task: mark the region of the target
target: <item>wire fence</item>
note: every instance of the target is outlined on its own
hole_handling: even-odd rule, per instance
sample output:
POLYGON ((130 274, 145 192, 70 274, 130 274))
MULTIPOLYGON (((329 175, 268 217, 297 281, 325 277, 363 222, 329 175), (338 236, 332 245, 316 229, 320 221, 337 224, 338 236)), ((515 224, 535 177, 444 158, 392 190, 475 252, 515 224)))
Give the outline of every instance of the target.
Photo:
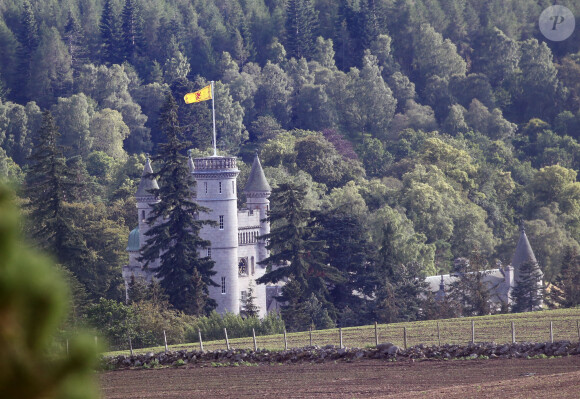
MULTIPOLYGON (((378 324, 367 326, 330 329, 237 338, 226 338, 227 330, 224 329, 223 340, 202 341, 204 337, 199 334, 202 340, 201 345, 199 339, 189 343, 166 345, 166 341, 171 344, 170 336, 159 336, 158 346, 145 348, 131 348, 138 353, 171 350, 198 350, 202 348, 207 351, 231 349, 244 349, 251 350, 257 348, 271 350, 280 350, 313 346, 324 346, 329 345, 364 348, 374 346, 378 343, 390 342, 403 348, 421 344, 428 346, 449 344, 464 345, 471 343, 490 342, 501 344, 516 342, 580 341, 580 310, 573 315, 536 312, 532 317, 520 317, 516 315, 510 318, 493 316, 486 317, 454 319, 408 323, 378 324)), ((115 342, 114 346, 125 350, 107 354, 128 354, 132 351, 128 340, 115 342)))

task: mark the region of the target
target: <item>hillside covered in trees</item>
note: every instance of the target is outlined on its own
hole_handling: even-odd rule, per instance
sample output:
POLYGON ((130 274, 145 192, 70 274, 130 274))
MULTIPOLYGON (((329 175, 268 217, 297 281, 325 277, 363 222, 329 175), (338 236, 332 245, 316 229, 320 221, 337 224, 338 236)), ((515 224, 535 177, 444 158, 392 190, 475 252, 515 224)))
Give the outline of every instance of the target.
MULTIPOLYGON (((211 103, 183 105, 182 96, 214 81, 218 151, 241 158, 238 184, 243 188, 254 151, 258 151, 271 186, 290 184, 304 188, 301 206, 308 211, 309 239, 325 242, 323 261, 347 277, 311 306, 327 307, 329 318, 357 324, 356 315, 387 321, 419 317, 417 306, 397 299, 414 293, 413 277, 452 271, 454 258, 475 256, 485 269, 510 262, 521 219, 526 221, 526 230, 547 282, 562 281, 561 268, 578 267, 580 246, 580 41, 579 28, 567 41, 549 42, 539 32, 537 20, 550 1, 512 0, 5 0, 0 3, 0 175, 15 182, 28 215, 27 231, 41 247, 51 250, 73 283, 78 311, 101 298, 124 300, 121 267, 127 260, 125 248, 129 231, 137 224, 134 197, 147 153, 155 155, 164 139, 158 124, 167 92, 179 100, 178 118, 184 138, 193 144, 192 154, 207 154, 211 145, 211 103), (354 290, 378 299, 371 305, 349 294, 354 290)), ((574 1, 561 1, 578 17, 580 6, 574 1)))

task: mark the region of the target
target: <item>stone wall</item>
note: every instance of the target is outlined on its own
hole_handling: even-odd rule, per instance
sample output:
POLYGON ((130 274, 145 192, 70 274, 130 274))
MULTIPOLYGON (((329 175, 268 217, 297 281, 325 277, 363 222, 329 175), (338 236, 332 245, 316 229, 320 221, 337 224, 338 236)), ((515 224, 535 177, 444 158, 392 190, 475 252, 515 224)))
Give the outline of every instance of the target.
POLYGON ((467 345, 451 345, 433 346, 417 345, 406 350, 390 343, 382 343, 375 347, 362 349, 356 348, 342 348, 332 345, 321 347, 316 346, 301 348, 294 348, 286 351, 246 350, 188 351, 186 350, 144 354, 129 356, 103 357, 102 362, 103 369, 111 369, 144 367, 188 365, 192 367, 216 364, 225 365, 238 365, 242 363, 264 364, 311 363, 320 363, 328 361, 352 361, 362 359, 382 359, 386 361, 411 361, 428 359, 435 360, 466 359, 495 359, 526 358, 559 356, 580 355, 580 342, 559 341, 552 343, 519 343, 509 344, 479 343, 467 345))

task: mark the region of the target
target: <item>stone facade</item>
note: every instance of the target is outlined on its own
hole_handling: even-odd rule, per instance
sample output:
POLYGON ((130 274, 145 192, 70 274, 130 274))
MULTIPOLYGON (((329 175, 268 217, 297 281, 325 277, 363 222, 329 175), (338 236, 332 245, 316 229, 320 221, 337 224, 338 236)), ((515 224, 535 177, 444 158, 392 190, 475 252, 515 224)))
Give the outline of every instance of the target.
MULTIPOLYGON (((236 182, 239 171, 236 165, 236 157, 219 157, 219 156, 190 159, 189 164, 196 188, 192 198, 201 206, 207 208, 209 212, 199 215, 200 219, 215 221, 215 226, 204 226, 200 233, 201 237, 211 242, 211 247, 201 250, 200 256, 209 256, 215 261, 213 281, 219 286, 209 288, 209 294, 217 303, 217 312, 222 313, 228 312, 239 314, 243 307, 244 300, 247 296, 250 285, 253 285, 255 301, 260 310, 260 316, 265 316, 268 307, 265 285, 256 285, 255 280, 265 274, 265 267, 257 264, 269 255, 264 241, 257 238, 270 232, 269 222, 264 221, 269 209, 269 197, 271 190, 266 180, 257 155, 256 155, 249 178, 244 190, 247 197, 247 208, 238 210, 237 205, 238 196, 236 182)), ((149 282, 155 277, 156 261, 145 270, 138 258, 147 238, 145 234, 149 229, 146 221, 157 198, 151 196, 148 190, 158 187, 156 182, 145 177, 152 171, 148 160, 144 170, 142 180, 136 195, 140 226, 131 232, 127 249, 130 257, 129 264, 123 268, 123 275, 126 285, 133 277, 142 278, 149 282)))

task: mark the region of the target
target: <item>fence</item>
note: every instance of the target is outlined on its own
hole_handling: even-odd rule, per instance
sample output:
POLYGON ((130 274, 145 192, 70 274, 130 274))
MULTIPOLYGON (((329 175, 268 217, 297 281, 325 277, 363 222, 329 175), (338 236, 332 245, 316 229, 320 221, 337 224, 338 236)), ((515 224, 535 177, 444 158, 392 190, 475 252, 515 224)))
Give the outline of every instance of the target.
MULTIPOLYGON (((420 344, 428 345, 457 344, 463 345, 472 342, 494 342, 499 344, 515 342, 545 342, 565 340, 573 341, 580 340, 580 319, 576 313, 573 318, 566 314, 560 316, 552 314, 543 317, 542 312, 536 312, 534 317, 520 318, 515 315, 511 318, 491 316, 474 319, 451 319, 447 320, 389 324, 321 330, 293 333, 285 333, 257 337, 254 335, 243 338, 228 339, 226 329, 222 340, 204 341, 200 332, 197 342, 167 346, 163 343, 165 337, 160 337, 159 347, 142 349, 138 352, 188 349, 221 350, 230 348, 241 349, 256 349, 281 350, 315 345, 324 346, 328 344, 361 348, 373 346, 382 342, 390 342, 401 347, 408 347, 420 344)), ((128 349, 122 352, 129 353, 129 341, 123 346, 128 349)))

